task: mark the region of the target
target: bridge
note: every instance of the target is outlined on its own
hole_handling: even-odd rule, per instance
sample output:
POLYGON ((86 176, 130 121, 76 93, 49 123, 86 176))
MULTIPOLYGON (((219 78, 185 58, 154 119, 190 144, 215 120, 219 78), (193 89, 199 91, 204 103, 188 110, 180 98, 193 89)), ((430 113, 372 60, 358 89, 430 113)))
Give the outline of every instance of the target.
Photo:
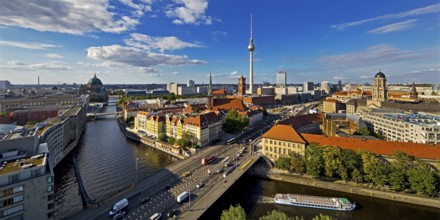
POLYGON ((90 120, 94 120, 99 116, 114 115, 115 117, 119 114, 121 114, 121 112, 99 112, 97 113, 87 113, 87 119, 90 120))

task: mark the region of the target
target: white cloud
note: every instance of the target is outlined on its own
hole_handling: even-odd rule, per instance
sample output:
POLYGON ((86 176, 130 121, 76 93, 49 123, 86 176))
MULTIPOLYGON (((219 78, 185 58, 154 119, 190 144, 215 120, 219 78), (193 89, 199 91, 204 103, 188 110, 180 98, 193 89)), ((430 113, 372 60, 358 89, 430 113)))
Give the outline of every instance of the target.
MULTIPOLYGON (((101 31, 115 33, 120 33, 131 29, 139 23, 139 21, 124 15, 109 11, 113 6, 110 5, 108 0, 78 0, 74 1, 68 0, 40 0, 34 1, 18 0, 12 1, 2 1, 0 9, 0 24, 7 26, 14 26, 33 29, 39 31, 48 31, 81 35, 87 32, 92 32, 101 31)), ((130 1, 123 1, 128 3, 130 1)))
POLYGON ((38 63, 29 65, 29 69, 34 70, 44 69, 45 70, 68 70, 72 69, 71 67, 62 65, 57 63, 54 63, 46 62, 44 63, 38 63))
POLYGON ((178 72, 172 72, 172 75, 180 75, 180 73, 178 72))
POLYGON ((17 60, 9 60, 11 61, 7 61, 7 65, 14 66, 21 66, 26 65, 22 62, 17 60))
POLYGON ((46 54, 46 57, 50 58, 54 58, 58 59, 65 58, 63 56, 58 54, 50 53, 51 54, 46 54))
POLYGON ((333 79, 336 80, 342 80, 347 79, 347 77, 341 76, 334 76, 333 79))
POLYGON ((361 79, 373 79, 373 75, 362 75, 357 78, 361 79))
POLYGON ((93 47, 89 47, 87 50, 87 57, 92 59, 109 61, 126 64, 131 66, 146 67, 157 65, 170 65, 168 66, 180 65, 201 64, 206 62, 199 60, 190 60, 185 56, 171 55, 154 53, 143 51, 139 49, 130 47, 125 47, 118 45, 109 45, 111 46, 93 47))
POLYGON ((440 4, 434 4, 424 7, 415 9, 397 13, 383 15, 372 18, 351 22, 344 23, 335 25, 332 25, 331 28, 341 30, 347 29, 346 28, 360 25, 375 21, 385 20, 392 19, 397 19, 409 17, 412 17, 440 12, 440 4))
POLYGON ((372 46, 363 51, 354 52, 338 55, 334 55, 323 57, 319 60, 325 64, 342 67, 364 66, 382 64, 389 64, 391 63, 405 60, 410 61, 426 57, 432 56, 432 52, 428 51, 429 52, 424 51, 420 52, 410 51, 401 50, 390 45, 384 44, 372 46))
POLYGON ((418 19, 411 19, 409 20, 395 23, 383 26, 372 30, 368 31, 368 33, 375 34, 381 34, 399 31, 405 30, 410 28, 414 26, 417 20, 418 19))
POLYGON ((0 40, 0 46, 4 46, 17 47, 28 49, 44 49, 58 47, 58 46, 52 44, 48 44, 35 42, 24 42, 10 41, 6 41, 0 40))
POLYGON ((163 53, 164 51, 169 50, 168 51, 181 49, 189 47, 202 47, 199 45, 194 43, 190 43, 182 41, 175 36, 159 37, 153 37, 143 34, 135 33, 130 34, 131 38, 125 40, 125 43, 129 46, 139 48, 148 51, 159 51, 163 53))
POLYGON ((175 6, 170 9, 166 11, 166 15, 171 18, 174 18, 173 23, 176 24, 194 24, 196 25, 201 24, 205 24, 207 25, 212 24, 212 19, 210 16, 206 16, 205 13, 208 7, 208 0, 173 0, 180 6, 175 6))
POLYGON ((234 71, 229 74, 231 75, 237 75, 238 73, 238 71, 234 71))
POLYGON ((151 7, 152 1, 147 0, 146 2, 145 0, 138 3, 134 3, 133 0, 119 0, 121 3, 125 5, 134 9, 135 9, 135 12, 132 14, 135 16, 139 16, 137 17, 144 15, 144 12, 149 12, 152 10, 151 7))

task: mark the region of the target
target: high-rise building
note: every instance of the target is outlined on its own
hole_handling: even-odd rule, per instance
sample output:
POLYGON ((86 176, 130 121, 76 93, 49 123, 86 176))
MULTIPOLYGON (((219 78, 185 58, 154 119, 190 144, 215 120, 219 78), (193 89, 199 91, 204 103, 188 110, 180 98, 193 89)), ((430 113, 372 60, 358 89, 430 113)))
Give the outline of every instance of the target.
POLYGON ((342 91, 342 84, 341 80, 338 80, 338 89, 337 87, 338 91, 342 91))
POLYGON ((241 75, 238 79, 238 90, 237 94, 239 95, 243 95, 246 94, 246 78, 245 78, 242 76, 241 75))
POLYGON ((386 81, 387 81, 384 73, 382 73, 379 69, 379 72, 375 74, 374 81, 372 99, 374 101, 382 101, 382 102, 387 100, 387 94, 386 81))
POLYGON ((194 81, 190 79, 190 80, 187 81, 187 87, 194 87, 195 82, 194 81))
POLYGON ((9 81, 7 80, 0 80, 0 89, 5 89, 3 90, 9 89, 11 85, 9 81))
POLYGON ((277 72, 276 77, 276 86, 280 87, 283 86, 285 87, 287 84, 287 75, 286 71, 283 71, 281 70, 277 72))
POLYGON ((313 91, 314 89, 314 83, 312 82, 304 82, 303 87, 303 91, 305 92, 309 91, 313 91))
POLYGON ((248 47, 248 48, 250 55, 250 71, 249 88, 249 94, 253 95, 253 52, 255 49, 255 47, 253 43, 252 32, 252 16, 251 14, 250 31, 250 41, 248 47))

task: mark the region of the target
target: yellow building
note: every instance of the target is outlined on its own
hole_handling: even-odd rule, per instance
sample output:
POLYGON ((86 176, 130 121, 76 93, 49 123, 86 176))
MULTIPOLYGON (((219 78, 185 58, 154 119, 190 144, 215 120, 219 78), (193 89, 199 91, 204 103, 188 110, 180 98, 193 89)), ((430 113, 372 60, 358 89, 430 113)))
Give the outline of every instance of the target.
POLYGON ((134 127, 138 132, 142 133, 146 133, 147 131, 147 123, 148 112, 144 112, 142 111, 137 113, 134 119, 134 127))
POLYGON ((217 139, 221 138, 222 134, 222 130, 223 122, 221 117, 218 112, 206 112, 202 114, 195 116, 191 116, 184 120, 183 131, 189 132, 193 134, 197 140, 197 145, 204 146, 217 139))
POLYGON ((165 117, 163 116, 152 115, 150 116, 149 116, 146 122, 146 131, 147 135, 149 135, 155 138, 158 138, 160 134, 164 133, 164 127, 165 117))
POLYGON ((270 159, 274 161, 275 160, 282 156, 288 156, 294 153, 303 156, 306 144, 306 141, 296 132, 294 128, 290 125, 276 124, 268 131, 262 136, 263 155, 267 156, 270 159))
POLYGON ((172 137, 178 139, 179 139, 182 137, 183 129, 183 121, 180 117, 167 115, 166 118, 166 133, 168 137, 172 137))

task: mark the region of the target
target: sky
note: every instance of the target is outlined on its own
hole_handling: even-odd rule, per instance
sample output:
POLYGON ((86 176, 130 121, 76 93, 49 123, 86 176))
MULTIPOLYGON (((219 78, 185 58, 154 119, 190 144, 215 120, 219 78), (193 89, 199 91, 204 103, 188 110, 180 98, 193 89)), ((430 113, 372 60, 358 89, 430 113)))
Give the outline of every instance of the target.
POLYGON ((275 83, 276 71, 286 70, 288 83, 318 82, 325 81, 333 82, 372 83, 372 79, 379 70, 385 73, 389 83, 440 83, 440 4, 438 0, 403 0, 399 1, 383 0, 356 1, 348 0, 331 1, 299 0, 258 1, 252 0, 55 0, 16 0, 0 2, 0 80, 8 80, 13 84, 36 84, 39 75, 41 84, 71 83, 84 84, 96 73, 104 84, 116 84, 185 83, 191 78, 197 84, 208 83, 210 72, 214 83, 236 83, 240 74, 249 79, 249 50, 250 26, 252 14, 252 34, 255 47, 254 56, 254 83, 270 82, 275 83))

